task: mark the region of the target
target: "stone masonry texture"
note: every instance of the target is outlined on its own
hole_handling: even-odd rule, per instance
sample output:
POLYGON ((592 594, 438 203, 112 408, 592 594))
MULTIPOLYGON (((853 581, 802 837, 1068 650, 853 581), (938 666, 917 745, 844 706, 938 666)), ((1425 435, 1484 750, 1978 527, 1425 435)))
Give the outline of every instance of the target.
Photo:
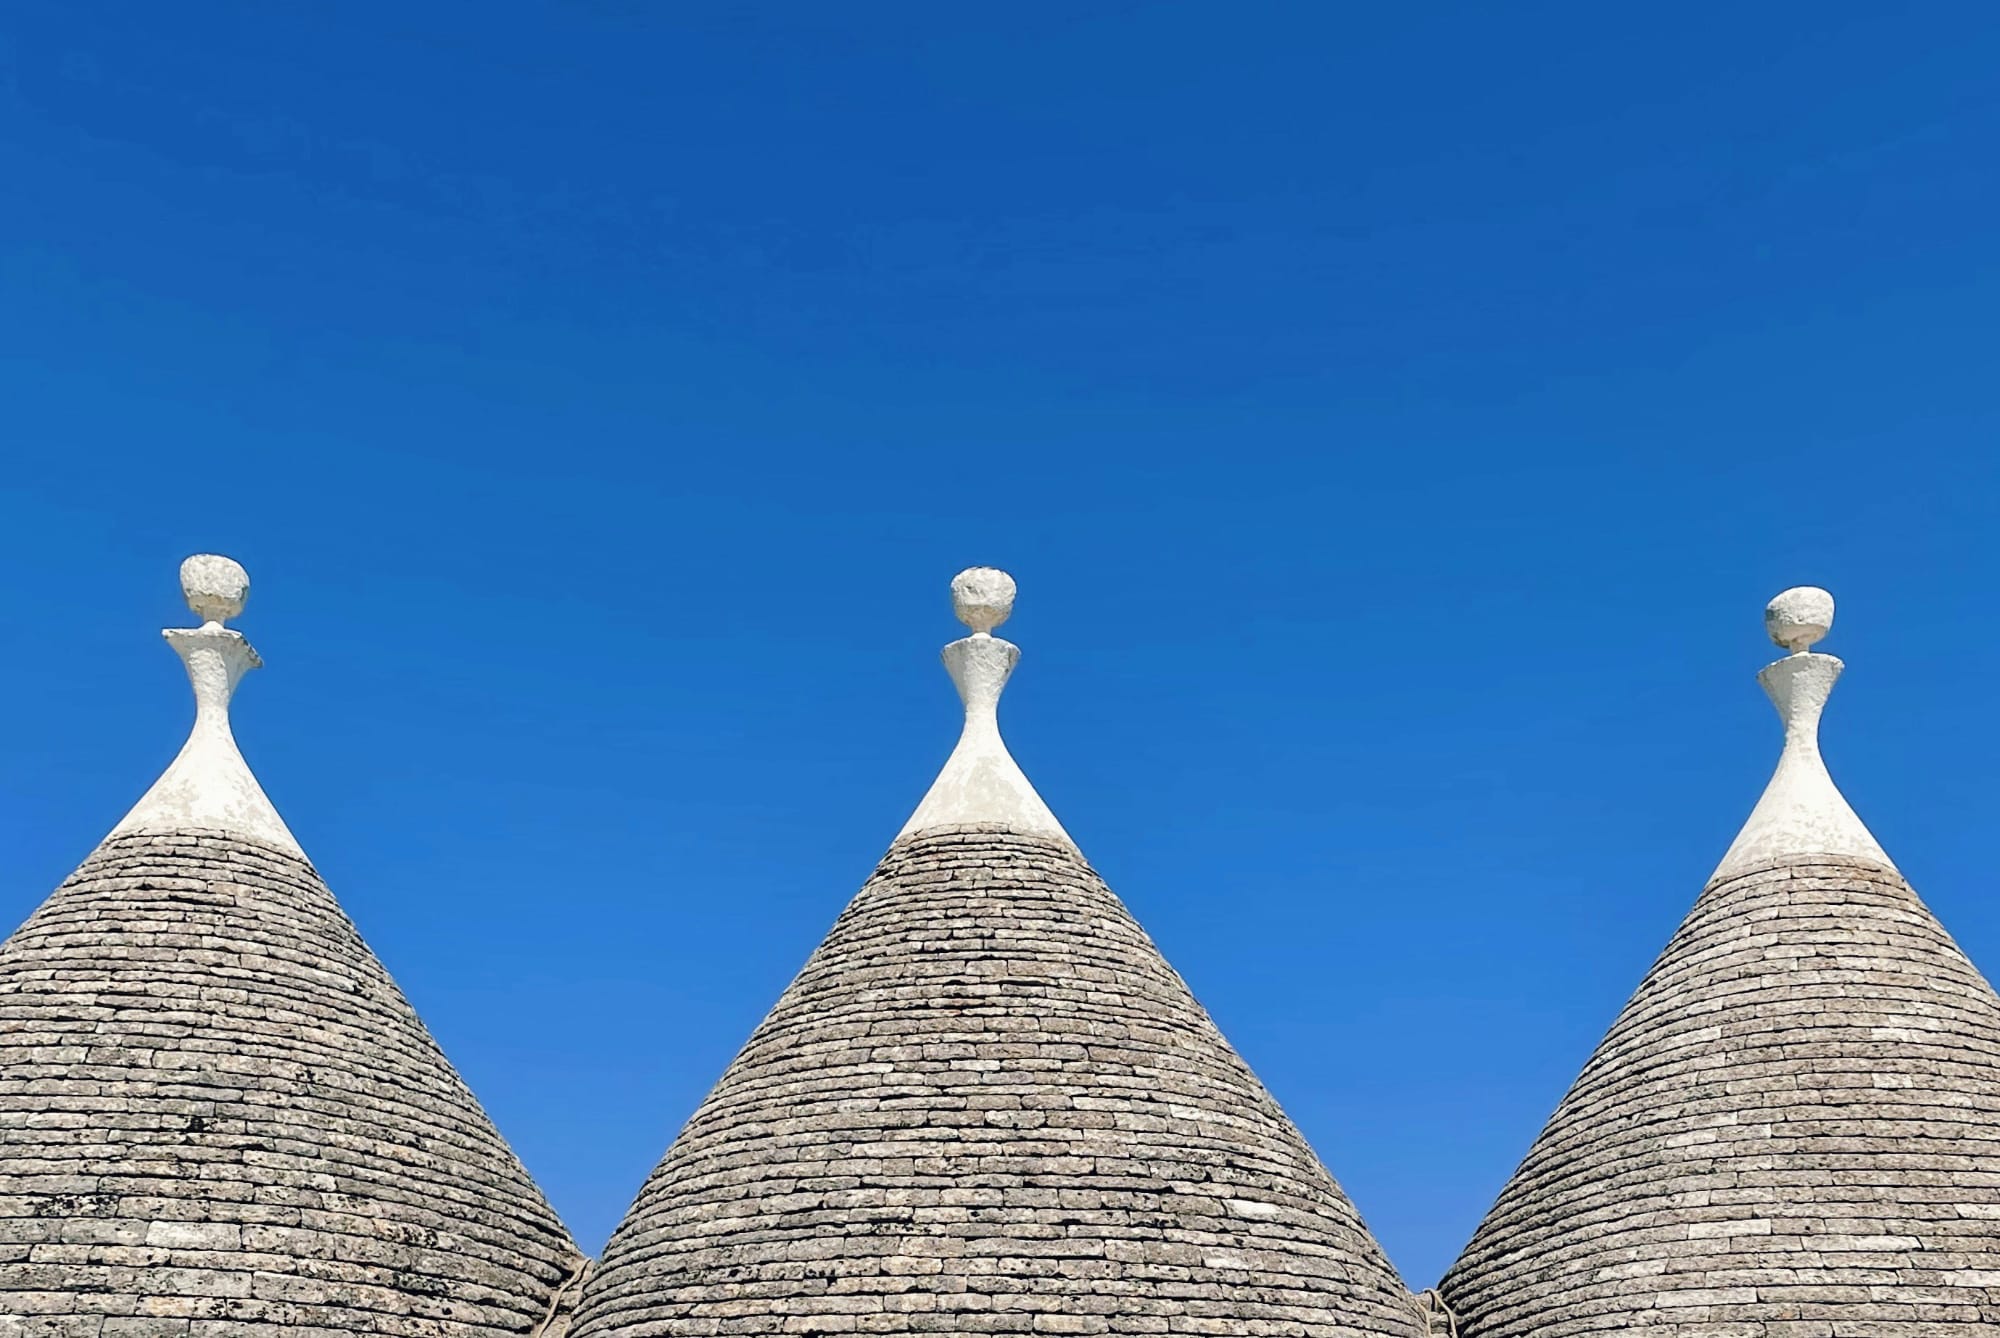
POLYGON ((1466 1338, 1554 1338, 1634 1332, 1665 1338, 1965 1338, 2000 1334, 2000 1000, 1898 873, 1874 862, 1819 857, 1751 870, 1710 886, 1616 1021, 1442 1286, 1466 1338))
POLYGON ((294 855, 231 835, 192 831, 117 837, 103 844, 0 949, 0 1338, 471 1338, 534 1333, 561 1310, 556 1292, 583 1262, 545 1201, 311 867, 294 855))
POLYGON ((1066 843, 973 827, 935 829, 898 841, 650 1176, 582 1294, 575 1338, 806 1334, 1171 1334, 1417 1337, 1424 1328, 1386 1258, 1312 1152, 1113 894, 1066 843))

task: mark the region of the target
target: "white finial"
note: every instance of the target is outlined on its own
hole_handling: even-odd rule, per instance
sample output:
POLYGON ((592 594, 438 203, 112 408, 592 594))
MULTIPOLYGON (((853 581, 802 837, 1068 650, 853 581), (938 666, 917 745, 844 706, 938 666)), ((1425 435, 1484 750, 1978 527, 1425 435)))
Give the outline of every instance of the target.
POLYGON ((1773 642, 1794 654, 1806 652, 1826 636, 1834 620, 1834 600, 1830 593, 1817 587, 1803 586, 1788 589, 1773 598, 1765 608, 1765 624, 1773 642))
POLYGON ((181 588, 188 607, 207 624, 220 625, 241 615, 247 602, 250 586, 248 573, 238 562, 220 555, 198 554, 184 560, 180 568, 181 588))
POLYGON ((1782 592, 1766 607, 1765 622, 1773 641, 1791 653, 1760 671, 1759 679, 1784 721, 1785 739, 1778 766, 1758 804, 1709 881, 1713 882, 1759 865, 1797 857, 1826 855, 1862 858, 1895 866, 1838 790, 1826 768, 1819 748, 1818 729, 1823 709, 1844 666, 1840 659, 1810 650, 1831 628, 1835 604, 1830 593, 1815 587, 1796 587, 1782 592))
POLYGON ((188 740, 170 766, 112 832, 114 836, 142 831, 221 830, 248 836, 305 856, 239 753, 229 721, 229 705, 241 677, 262 662, 243 635, 222 623, 241 614, 249 593, 249 576, 241 565, 220 555, 200 554, 183 561, 180 572, 182 589, 190 609, 203 621, 198 628, 169 628, 162 634, 184 661, 196 699, 196 718, 188 740))
POLYGON ((1009 574, 996 568, 976 567, 964 570, 952 579, 951 588, 954 610, 959 620, 977 635, 987 635, 1010 617, 1017 592, 1016 583, 1009 574))
POLYGON ((962 572, 950 583, 955 613, 973 634, 945 646, 942 657, 965 706, 965 724, 956 748, 898 838, 943 826, 993 824, 1074 844, 1013 760, 999 732, 996 704, 1021 654, 1017 646, 990 633, 1010 616, 1017 588, 1011 576, 995 568, 974 567, 962 572))

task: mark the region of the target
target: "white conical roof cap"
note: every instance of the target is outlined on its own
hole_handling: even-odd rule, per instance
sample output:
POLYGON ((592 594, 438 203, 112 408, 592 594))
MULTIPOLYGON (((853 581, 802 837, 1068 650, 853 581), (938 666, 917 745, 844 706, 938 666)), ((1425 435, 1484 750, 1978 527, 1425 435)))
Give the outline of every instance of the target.
POLYGON ((195 829, 236 833, 302 856, 303 852, 236 747, 228 711, 240 678, 263 663, 244 635, 223 625, 226 620, 241 615, 251 587, 246 570, 230 558, 203 553, 184 560, 180 573, 183 593, 191 610, 203 620, 199 627, 166 629, 163 635, 184 661, 196 699, 196 717, 189 737, 174 761, 110 834, 116 836, 145 831, 171 832, 195 829))
POLYGON ((947 826, 987 824, 1074 844, 1010 754, 996 722, 998 700, 1021 654, 1017 645, 993 636, 991 631, 1009 618, 1017 590, 1014 580, 1003 570, 975 566, 959 573, 951 583, 954 611, 973 634, 945 646, 941 655, 964 704, 965 720, 961 737, 942 770, 900 833, 900 838, 947 826))
POLYGON ((1778 766, 1757 805, 1710 880, 1719 880, 1759 865, 1814 855, 1852 856, 1894 867, 1891 860, 1834 784, 1820 751, 1817 731, 1826 702, 1844 666, 1840 659, 1810 649, 1831 629, 1835 605, 1829 592, 1815 587, 1795 587, 1776 596, 1766 608, 1766 626, 1774 641, 1792 653, 1761 670, 1759 678, 1784 723, 1785 739, 1778 766))

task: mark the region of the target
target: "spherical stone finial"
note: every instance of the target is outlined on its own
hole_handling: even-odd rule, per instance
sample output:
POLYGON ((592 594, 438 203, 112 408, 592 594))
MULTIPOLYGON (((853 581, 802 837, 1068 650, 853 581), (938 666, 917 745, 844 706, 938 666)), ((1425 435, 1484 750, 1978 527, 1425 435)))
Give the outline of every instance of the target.
POLYGON ((1766 628, 1775 643, 1795 654, 1807 651, 1827 634, 1834 620, 1834 600, 1830 593, 1817 587, 1795 587, 1782 592, 1771 600, 1764 611, 1766 628))
POLYGON ((960 572, 950 583, 956 617, 977 634, 989 634, 1010 616, 1017 589, 1014 579, 1004 571, 988 567, 973 567, 960 572))
POLYGON ((250 583, 246 569, 230 558, 212 554, 197 554, 186 559, 180 566, 180 577, 183 594, 190 609, 206 623, 222 623, 241 614, 248 599, 250 583))

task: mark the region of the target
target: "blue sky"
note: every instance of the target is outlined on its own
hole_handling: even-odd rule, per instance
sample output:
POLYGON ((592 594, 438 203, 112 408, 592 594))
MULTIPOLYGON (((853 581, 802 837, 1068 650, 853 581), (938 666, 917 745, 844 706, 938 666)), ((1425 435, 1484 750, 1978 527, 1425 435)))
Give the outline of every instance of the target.
POLYGON ((946 581, 972 562, 1015 572, 1022 662, 1002 715, 1028 774, 1341 1178, 1414 1286, 1448 1264, 1747 814, 1777 754, 1759 610, 1780 587, 1823 583, 1842 601, 1828 649, 1850 663, 1825 730, 1835 777, 1976 961, 2000 965, 1991 853, 2000 643, 1995 621, 2000 16, 1988 5, 1490 6, 431 4, 133 6, 24 0, 0 20, 0 546, 10 604, 0 686, 15 707, 0 761, 0 920, 21 920, 123 813, 180 744, 188 695, 156 628, 182 620, 173 568, 197 549, 236 555, 257 585, 243 626, 268 661, 239 698, 238 736, 293 829, 587 1248, 598 1247, 654 1160, 893 837, 955 738, 946 581))

